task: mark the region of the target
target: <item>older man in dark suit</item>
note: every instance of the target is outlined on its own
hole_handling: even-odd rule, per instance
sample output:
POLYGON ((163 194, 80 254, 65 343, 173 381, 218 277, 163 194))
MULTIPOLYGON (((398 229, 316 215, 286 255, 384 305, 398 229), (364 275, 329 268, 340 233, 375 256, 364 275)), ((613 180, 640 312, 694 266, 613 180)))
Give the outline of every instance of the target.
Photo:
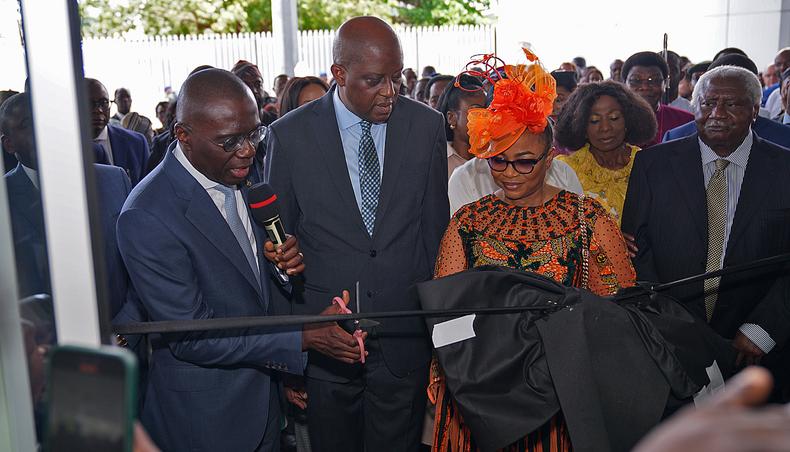
MULTIPOLYGON (((720 66, 704 74, 696 85, 692 100, 695 111, 697 133, 689 137, 663 144, 639 153, 635 160, 625 203, 622 225, 623 231, 634 235, 639 249, 634 261, 639 279, 665 282, 790 251, 790 154, 788 150, 763 140, 753 132, 752 125, 759 111, 760 85, 755 75, 740 67, 720 66)), ((678 288, 672 293, 724 337, 733 339, 739 362, 750 364, 761 360, 775 370, 782 368, 781 357, 790 333, 790 295, 785 267, 774 267, 716 278, 678 288)))
MULTIPOLYGON (((350 307, 362 311, 388 311, 419 308, 419 302, 407 291, 414 283, 431 279, 441 237, 448 223, 446 144, 443 119, 438 113, 397 93, 403 67, 402 52, 398 38, 390 26, 373 16, 350 19, 340 28, 334 43, 332 73, 338 85, 323 97, 292 112, 271 126, 268 138, 266 177, 283 201, 281 215, 288 231, 299 238, 305 258, 304 291, 292 308, 297 312, 317 313, 327 304, 327 295, 359 285, 359 297, 350 307)), ((424 410, 430 350, 423 323, 419 318, 385 319, 368 339, 369 356, 366 365, 338 363, 310 353, 307 370, 308 422, 314 451, 413 450, 418 449, 424 410)))

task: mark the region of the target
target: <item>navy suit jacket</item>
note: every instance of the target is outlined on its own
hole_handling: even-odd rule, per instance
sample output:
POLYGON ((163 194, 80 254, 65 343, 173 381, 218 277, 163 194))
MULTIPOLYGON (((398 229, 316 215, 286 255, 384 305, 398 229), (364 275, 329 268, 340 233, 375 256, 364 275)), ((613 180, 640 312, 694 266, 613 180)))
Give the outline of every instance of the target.
POLYGON ((150 154, 148 141, 142 134, 119 127, 108 125, 108 135, 113 157, 113 165, 125 169, 134 187, 146 174, 147 162, 150 154))
MULTIPOLYGON (((39 293, 51 294, 44 222, 39 190, 32 183, 20 165, 4 176, 8 187, 9 202, 18 268, 19 294, 22 298, 39 293)), ((112 166, 97 164, 93 166, 99 195, 100 222, 104 244, 104 266, 106 273, 111 317, 120 312, 128 296, 128 276, 117 248, 116 229, 116 222, 124 202, 131 189, 130 181, 122 169, 112 166)))
MULTIPOLYGON (((334 109, 332 89, 321 98, 287 114, 271 125, 267 137, 266 178, 281 199, 280 214, 286 229, 297 237, 305 257, 304 290, 295 294, 293 312, 317 314, 330 304, 332 297, 344 289, 353 290, 356 281, 360 282, 361 311, 420 310, 419 300, 409 290, 413 284, 431 279, 440 242, 449 221, 449 205, 447 191, 446 139, 443 118, 430 108, 402 96, 397 99, 387 125, 384 164, 373 237, 369 236, 363 222, 350 180, 334 109)), ((430 362, 430 350, 424 323, 420 318, 382 319, 371 339, 377 338, 384 361, 393 375, 402 376, 430 362)), ((360 365, 347 365, 311 350, 307 372, 310 377, 341 382, 354 376, 360 365)), ((370 361, 378 359, 373 348, 370 361)))
MULTIPOLYGON (((790 148, 790 126, 784 125, 761 116, 758 116, 752 126, 753 132, 761 138, 768 141, 786 148, 790 148)), ((694 120, 688 123, 665 132, 662 142, 665 142, 689 136, 698 132, 694 120)))
MULTIPOLYGON (((267 315, 273 291, 270 287, 271 271, 261 251, 259 258, 261 280, 259 284, 230 228, 206 191, 169 151, 162 162, 130 194, 118 222, 119 247, 133 284, 150 319, 155 321, 267 315)), ((298 373, 302 372, 301 330, 289 329, 254 329, 173 334, 152 338, 152 351, 142 421, 154 440, 164 451, 253 451, 264 436, 270 398, 272 371, 277 370, 298 373)), ((265 233, 253 223, 257 244, 263 245, 265 233)))
MULTIPOLYGON (((663 283, 702 273, 706 266, 708 234, 706 196, 698 134, 661 144, 639 152, 636 156, 630 178, 622 218, 622 230, 635 236, 639 251, 633 262, 639 279, 663 283)), ((724 267, 733 266, 776 255, 790 252, 790 166, 790 151, 755 136, 739 197, 738 203, 724 257, 724 267)), ((754 323, 763 328, 777 343, 775 350, 780 351, 790 335, 790 297, 787 273, 782 268, 769 267, 736 274, 723 276, 720 282, 718 299, 709 325, 725 338, 733 338, 743 323, 754 323)), ((705 313, 702 281, 673 289, 669 292, 703 320, 705 313)))

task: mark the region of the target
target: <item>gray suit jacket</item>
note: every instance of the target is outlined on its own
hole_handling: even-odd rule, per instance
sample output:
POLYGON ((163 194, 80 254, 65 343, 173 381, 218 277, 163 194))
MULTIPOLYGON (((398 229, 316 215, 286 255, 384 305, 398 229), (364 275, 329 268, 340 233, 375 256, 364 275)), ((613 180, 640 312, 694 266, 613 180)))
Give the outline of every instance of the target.
MULTIPOLYGON (((318 313, 331 303, 331 298, 347 288, 352 292, 356 281, 360 283, 361 312, 419 309, 419 302, 411 289, 415 283, 431 279, 440 241, 450 218, 447 191, 446 141, 442 116, 425 106, 402 96, 396 100, 387 128, 383 175, 373 238, 367 233, 355 198, 345 159, 330 90, 325 96, 286 115, 270 127, 267 150, 266 179, 281 199, 281 216, 287 231, 298 237, 304 256, 303 290, 297 290, 289 310, 295 313, 318 313)), ((385 363, 393 374, 401 376, 429 362, 430 351, 423 320, 419 318, 383 319, 370 340, 378 340, 385 363)), ((345 365, 317 353, 310 353, 307 375, 340 382, 359 371, 359 365, 345 365)), ((355 309, 357 300, 352 300, 350 308, 355 309)))

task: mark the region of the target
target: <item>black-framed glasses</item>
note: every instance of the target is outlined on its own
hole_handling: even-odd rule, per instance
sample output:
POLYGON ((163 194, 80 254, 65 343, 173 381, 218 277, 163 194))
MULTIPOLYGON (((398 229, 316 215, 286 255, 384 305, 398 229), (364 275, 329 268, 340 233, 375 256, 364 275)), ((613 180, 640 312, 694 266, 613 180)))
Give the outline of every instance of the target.
POLYGON ((249 132, 230 136, 226 138, 220 143, 211 140, 196 133, 188 126, 184 126, 187 132, 221 148, 228 153, 235 153, 239 151, 243 148, 245 141, 248 141, 254 149, 262 142, 266 135, 267 127, 261 124, 251 131, 249 132))
POLYGON ((638 86, 642 86, 657 87, 661 85, 665 81, 663 78, 651 77, 645 79, 633 77, 629 77, 627 80, 627 85, 638 86))
POLYGON ((110 100, 105 98, 106 99, 99 99, 94 101, 90 101, 89 104, 92 110, 98 108, 104 109, 108 109, 110 105, 111 101, 110 100))
POLYGON ((512 165, 516 172, 525 175, 527 175, 533 172, 536 165, 547 156, 550 149, 548 149, 536 159, 519 159, 511 161, 507 160, 500 155, 488 158, 487 161, 490 168, 494 171, 499 172, 503 172, 507 169, 508 165, 512 165))

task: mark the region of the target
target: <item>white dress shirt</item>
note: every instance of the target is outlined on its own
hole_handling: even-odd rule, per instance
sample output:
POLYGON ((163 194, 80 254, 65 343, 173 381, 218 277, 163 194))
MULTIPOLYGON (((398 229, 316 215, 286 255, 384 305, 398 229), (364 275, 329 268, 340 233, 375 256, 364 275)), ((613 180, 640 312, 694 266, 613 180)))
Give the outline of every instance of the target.
MULTIPOLYGON (((478 200, 485 196, 493 193, 499 188, 495 183, 486 159, 473 158, 455 169, 449 179, 448 186, 448 193, 451 215, 464 205, 478 200)), ((546 183, 577 194, 581 195, 583 191, 581 184, 574 170, 567 163, 554 159, 546 175, 546 183)))
POLYGON ((22 168, 24 172, 31 181, 35 188, 40 190, 39 184, 39 180, 38 175, 36 170, 30 168, 25 166, 20 163, 20 165, 22 168))
MULTIPOLYGON (((740 193, 753 143, 753 135, 751 131, 731 155, 722 158, 730 162, 724 171, 727 181, 728 192, 727 205, 727 218, 720 265, 723 265, 733 222, 736 212, 740 193)), ((766 353, 770 352, 776 344, 769 334, 759 325, 747 323, 742 325, 739 329, 746 337, 766 353)), ((708 146, 702 140, 698 138, 701 154, 705 187, 707 187, 716 169, 715 161, 721 158, 708 146)))
POLYGON ((765 107, 768 111, 768 116, 766 117, 772 118, 777 116, 782 110, 782 101, 779 87, 770 94, 765 104, 765 107))
MULTIPOLYGON (((175 157, 181 164, 195 179, 205 190, 222 216, 227 221, 227 213, 224 208, 225 200, 225 195, 215 188, 220 184, 209 179, 197 170, 186 157, 178 143, 173 152, 175 157)), ((238 213, 252 248, 258 270, 260 265, 258 260, 259 256, 255 237, 249 216, 248 209, 241 192, 238 188, 232 187, 234 191, 238 213)))
POLYGON ((108 165, 114 165, 114 161, 110 142, 108 134, 108 128, 109 127, 105 126, 101 133, 94 139, 94 142, 101 145, 104 149, 108 160, 108 165))

